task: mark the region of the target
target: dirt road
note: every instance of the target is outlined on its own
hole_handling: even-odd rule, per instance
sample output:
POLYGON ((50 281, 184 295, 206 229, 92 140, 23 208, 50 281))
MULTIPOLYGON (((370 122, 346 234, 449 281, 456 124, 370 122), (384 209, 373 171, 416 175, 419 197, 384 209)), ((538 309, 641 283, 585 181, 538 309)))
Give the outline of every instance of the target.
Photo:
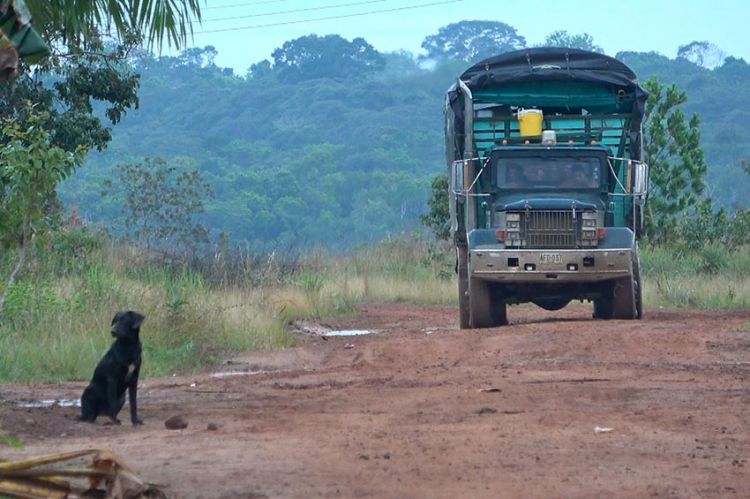
MULTIPOLYGON (((109 447, 125 458, 145 479, 165 485, 170 496, 182 498, 337 497, 459 497, 746 496, 750 486, 750 311, 722 312, 648 310, 644 321, 593 321, 588 306, 574 306, 552 314, 530 306, 509 309, 510 327, 459 332, 455 308, 402 305, 366 305, 356 316, 302 325, 309 330, 373 329, 381 331, 367 336, 327 338, 305 334, 299 347, 283 352, 254 352, 235 359, 209 374, 143 380, 140 401, 144 427, 92 425, 74 422, 76 407, 23 408, 20 403, 44 399, 77 399, 84 383, 36 386, 0 385, 0 431, 11 433, 26 444, 26 456, 89 447, 109 447), (186 430, 166 430, 163 421, 179 413, 190 422, 186 430)), ((4 445, 2 455, 20 455, 4 445)))

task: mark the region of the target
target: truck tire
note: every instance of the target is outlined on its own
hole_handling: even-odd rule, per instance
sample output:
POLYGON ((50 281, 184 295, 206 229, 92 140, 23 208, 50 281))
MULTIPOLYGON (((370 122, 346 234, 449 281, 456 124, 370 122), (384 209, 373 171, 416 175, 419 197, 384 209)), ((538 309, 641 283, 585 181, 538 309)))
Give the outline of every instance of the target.
POLYGON ((569 304, 570 300, 569 298, 541 298, 531 301, 536 305, 545 310, 550 311, 556 311, 561 309, 565 307, 569 304))
POLYGON ((626 320, 641 319, 643 314, 642 309, 642 287, 639 266, 638 250, 636 246, 633 252, 632 275, 617 279, 608 284, 601 297, 594 300, 594 310, 593 317, 603 319, 621 319, 626 320))
POLYGON ((596 319, 612 319, 612 311, 613 303, 611 294, 612 292, 612 285, 608 284, 607 288, 601 297, 594 299, 594 307, 592 317, 596 319))
POLYGON ((642 319, 643 315, 643 291, 641 278, 640 273, 639 257, 636 251, 635 258, 633 265, 633 269, 634 281, 636 300, 636 319, 642 319))
POLYGON ((506 305, 502 293, 502 289, 499 285, 475 278, 471 278, 469 288, 470 322, 472 328, 483 328, 507 325, 506 305))
POLYGON ((467 260, 467 247, 459 245, 457 248, 457 263, 458 285, 459 324, 460 329, 467 329, 471 328, 470 320, 469 297, 468 263, 467 260))
POLYGON ((634 275, 613 280, 612 291, 612 311, 611 318, 616 319, 632 320, 637 318, 636 295, 636 287, 634 275))

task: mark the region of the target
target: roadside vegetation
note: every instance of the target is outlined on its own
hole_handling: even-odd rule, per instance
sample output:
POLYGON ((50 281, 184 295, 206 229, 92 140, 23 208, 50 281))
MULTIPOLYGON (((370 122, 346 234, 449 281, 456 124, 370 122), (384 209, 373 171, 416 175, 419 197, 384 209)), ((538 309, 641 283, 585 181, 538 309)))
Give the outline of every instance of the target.
POLYGON ((641 265, 644 278, 645 302, 647 307, 677 307, 711 309, 750 308, 750 248, 729 249, 719 244, 713 244, 696 250, 688 250, 675 248, 646 246, 641 248, 641 265))
MULTIPOLYGON (((404 302, 434 305, 455 305, 457 296, 452 254, 447 244, 431 242, 412 234, 385 240, 377 245, 359 247, 344 254, 334 254, 321 249, 294 257, 215 247, 211 253, 192 260, 174 260, 136 246, 116 242, 83 226, 64 226, 36 244, 35 256, 8 294, 0 330, 0 350, 5 361, 0 364, 0 382, 43 382, 88 378, 93 367, 111 342, 109 323, 116 310, 131 307, 147 315, 142 334, 145 352, 144 376, 157 376, 198 370, 221 361, 235 351, 264 348, 284 348, 294 345, 293 321, 353 313, 360 302, 404 302)), ((648 246, 642 249, 646 307, 738 308, 750 306, 750 248, 729 251, 718 244, 693 251, 648 246)), ((12 254, 2 253, 0 268, 4 273, 15 263, 12 254)))
MULTIPOLYGON (((193 260, 174 260, 126 243, 115 244, 105 236, 81 227, 63 227, 38 244, 21 278, 8 291, 0 329, 0 348, 6 361, 0 364, 0 381, 54 381, 89 378, 91 370, 111 342, 109 321, 118 309, 131 308, 147 315, 142 334, 145 352, 144 375, 155 376, 200 368, 223 359, 229 352, 263 348, 283 348, 295 344, 289 325, 295 320, 353 313, 357 302, 402 301, 435 304, 453 302, 455 291, 449 262, 428 243, 400 238, 338 256, 320 250, 301 256, 257 255, 237 249, 218 249, 193 260)), ((11 253, 0 256, 0 270, 7 272, 16 263, 11 253)))

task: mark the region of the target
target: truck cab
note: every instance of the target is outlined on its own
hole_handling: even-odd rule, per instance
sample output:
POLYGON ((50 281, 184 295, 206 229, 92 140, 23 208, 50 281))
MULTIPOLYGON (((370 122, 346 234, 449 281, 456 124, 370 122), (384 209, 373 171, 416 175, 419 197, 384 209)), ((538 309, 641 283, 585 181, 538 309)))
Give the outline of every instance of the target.
POLYGON ((487 327, 507 324, 506 305, 530 302, 549 310, 558 310, 574 299, 593 301, 595 318, 639 319, 642 315, 638 244, 649 169, 640 161, 641 119, 646 95, 635 80, 635 75, 620 62, 599 54, 569 49, 529 49, 493 57, 468 69, 449 91, 446 100, 446 150, 449 175, 451 226, 458 256, 460 327, 487 327), (539 119, 537 129, 522 126, 521 115, 530 108, 539 119))

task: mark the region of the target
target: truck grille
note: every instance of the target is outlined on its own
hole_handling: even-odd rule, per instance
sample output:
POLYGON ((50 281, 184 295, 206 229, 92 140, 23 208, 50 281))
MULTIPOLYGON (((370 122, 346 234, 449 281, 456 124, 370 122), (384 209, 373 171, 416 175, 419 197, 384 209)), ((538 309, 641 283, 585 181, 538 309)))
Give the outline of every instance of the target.
POLYGON ((572 210, 535 210, 522 212, 522 220, 521 227, 527 248, 537 249, 576 248, 579 223, 572 210))

